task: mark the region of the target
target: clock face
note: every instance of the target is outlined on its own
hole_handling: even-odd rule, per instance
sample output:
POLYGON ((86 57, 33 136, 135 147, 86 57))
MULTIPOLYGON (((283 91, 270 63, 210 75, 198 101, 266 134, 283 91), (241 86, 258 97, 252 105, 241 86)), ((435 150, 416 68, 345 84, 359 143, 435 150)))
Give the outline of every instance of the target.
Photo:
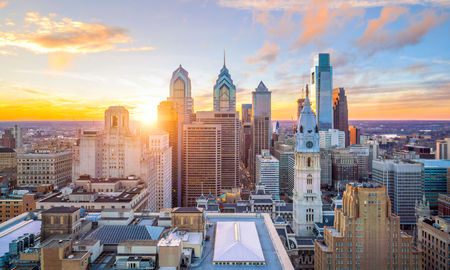
POLYGON ((306 143, 306 147, 308 148, 312 148, 313 146, 313 142, 309 141, 306 143))

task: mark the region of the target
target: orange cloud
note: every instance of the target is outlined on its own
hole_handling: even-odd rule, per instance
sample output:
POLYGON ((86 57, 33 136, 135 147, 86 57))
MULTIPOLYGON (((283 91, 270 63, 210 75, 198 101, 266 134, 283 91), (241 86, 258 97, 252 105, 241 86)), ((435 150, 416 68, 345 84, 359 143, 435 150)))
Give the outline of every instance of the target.
POLYGON ((280 50, 279 46, 277 44, 273 44, 268 41, 266 41, 261 49, 258 50, 254 56, 248 57, 245 59, 247 63, 251 64, 255 64, 262 63, 269 64, 275 62, 278 58, 280 50))
POLYGON ((1 9, 7 5, 8 3, 8 1, 2 1, 4 2, 0 2, 0 9, 1 9))
MULTIPOLYGON (((73 20, 69 18, 63 18, 59 21, 55 20, 56 14, 51 14, 47 17, 41 16, 36 12, 28 12, 25 18, 25 31, 21 33, 17 32, 0 32, 0 47, 10 46, 22 48, 30 50, 36 53, 74 53, 79 54, 100 52, 115 49, 117 44, 124 44, 133 41, 128 35, 128 31, 122 28, 96 23, 91 24, 73 20)), ((116 49, 118 51, 139 51, 155 49, 154 47, 146 46, 147 47, 116 49)))
POLYGON ((366 29, 362 37, 357 40, 356 42, 360 48, 367 51, 371 54, 381 50, 399 49, 408 45, 413 45, 418 43, 429 30, 446 19, 446 13, 439 16, 432 10, 425 10, 419 14, 411 15, 408 9, 403 7, 384 7, 381 12, 379 18, 370 20, 366 29), (386 25, 397 20, 402 15, 407 16, 411 24, 405 29, 399 31, 393 32, 383 29, 386 25))
POLYGON ((320 0, 318 1, 310 1, 308 5, 303 10, 303 16, 301 24, 303 31, 294 43, 294 47, 300 47, 310 43, 321 43, 323 37, 338 26, 342 27, 349 20, 355 17, 363 16, 365 11, 363 8, 357 8, 353 7, 349 4, 345 3, 334 8, 333 9, 328 0, 320 0))

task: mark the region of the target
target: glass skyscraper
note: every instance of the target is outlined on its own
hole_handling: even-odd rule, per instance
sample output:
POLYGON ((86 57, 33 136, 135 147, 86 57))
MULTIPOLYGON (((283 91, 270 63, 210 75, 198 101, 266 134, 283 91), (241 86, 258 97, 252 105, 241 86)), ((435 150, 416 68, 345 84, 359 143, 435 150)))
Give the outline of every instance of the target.
POLYGON ((333 104, 332 99, 333 99, 332 76, 332 68, 330 64, 330 55, 327 53, 319 53, 314 59, 314 67, 311 68, 310 85, 310 91, 309 95, 312 109, 316 113, 319 130, 327 130, 333 128, 333 104))

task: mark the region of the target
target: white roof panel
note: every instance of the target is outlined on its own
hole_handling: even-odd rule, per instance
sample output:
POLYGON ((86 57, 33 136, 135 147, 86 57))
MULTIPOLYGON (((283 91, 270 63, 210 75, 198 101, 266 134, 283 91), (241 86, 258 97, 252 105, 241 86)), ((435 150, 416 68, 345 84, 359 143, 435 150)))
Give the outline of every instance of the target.
POLYGON ((265 262, 265 261, 258 234, 256 226, 254 222, 217 222, 216 227, 213 262, 265 262))

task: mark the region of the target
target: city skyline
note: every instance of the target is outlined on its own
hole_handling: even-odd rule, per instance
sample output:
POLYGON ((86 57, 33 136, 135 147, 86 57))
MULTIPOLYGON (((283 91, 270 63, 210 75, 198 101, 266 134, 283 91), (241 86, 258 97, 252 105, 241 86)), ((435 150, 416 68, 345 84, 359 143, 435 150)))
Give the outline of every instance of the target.
POLYGON ((303 85, 309 82, 309 72, 313 64, 313 56, 319 53, 330 53, 333 70, 333 88, 342 87, 346 89, 350 120, 450 120, 450 105, 448 69, 450 62, 450 54, 447 49, 449 24, 448 15, 449 5, 440 1, 412 1, 397 1, 396 5, 382 7, 383 1, 362 2, 320 1, 314 6, 308 1, 240 1, 236 0, 206 1, 172 1, 168 4, 139 1, 126 4, 122 1, 108 1, 108 6, 100 1, 77 1, 70 2, 38 1, 28 2, 18 1, 0 1, 0 59, 0 106, 3 112, 0 121, 51 120, 102 120, 103 110, 112 105, 122 105, 129 109, 132 120, 156 121, 157 105, 169 95, 171 73, 181 64, 188 71, 192 81, 192 97, 194 101, 194 111, 212 110, 214 82, 223 65, 222 53, 226 50, 226 64, 236 86, 236 107, 240 112, 241 104, 251 103, 251 93, 262 79, 272 93, 272 120, 289 120, 296 117, 296 101, 300 96, 303 85))

